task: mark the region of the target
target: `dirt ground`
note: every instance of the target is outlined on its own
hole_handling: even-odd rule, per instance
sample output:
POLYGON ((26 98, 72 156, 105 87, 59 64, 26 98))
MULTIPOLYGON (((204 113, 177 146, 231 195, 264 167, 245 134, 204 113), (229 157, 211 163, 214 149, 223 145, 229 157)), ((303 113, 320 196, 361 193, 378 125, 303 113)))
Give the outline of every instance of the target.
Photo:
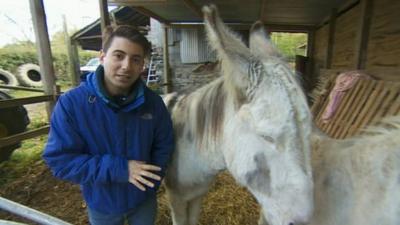
MULTIPOLYGON (((28 168, 23 176, 17 178, 11 182, 4 185, 0 191, 0 196, 25 205, 61 219, 73 224, 79 225, 88 224, 86 212, 86 206, 82 199, 79 186, 54 178, 49 170, 43 161, 39 160, 28 168)), ((251 195, 242 187, 236 185, 232 177, 226 173, 222 173, 217 178, 209 193, 203 202, 203 206, 199 224, 204 225, 253 225, 257 224, 259 208, 251 195)), ((168 204, 165 195, 165 191, 162 185, 158 194, 159 207, 156 225, 171 225, 172 223, 169 213, 168 204)), ((37 117, 44 115, 44 104, 34 104, 27 107, 31 119, 37 117)), ((28 224, 37 224, 30 221, 0 210, 0 219, 20 222, 28 224)))

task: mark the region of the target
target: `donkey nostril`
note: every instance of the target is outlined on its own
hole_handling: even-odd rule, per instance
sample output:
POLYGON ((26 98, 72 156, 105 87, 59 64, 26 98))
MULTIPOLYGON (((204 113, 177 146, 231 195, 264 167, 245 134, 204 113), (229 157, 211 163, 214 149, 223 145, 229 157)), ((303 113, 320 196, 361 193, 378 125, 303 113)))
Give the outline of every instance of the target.
POLYGON ((289 223, 289 225, 294 225, 294 223, 289 223))

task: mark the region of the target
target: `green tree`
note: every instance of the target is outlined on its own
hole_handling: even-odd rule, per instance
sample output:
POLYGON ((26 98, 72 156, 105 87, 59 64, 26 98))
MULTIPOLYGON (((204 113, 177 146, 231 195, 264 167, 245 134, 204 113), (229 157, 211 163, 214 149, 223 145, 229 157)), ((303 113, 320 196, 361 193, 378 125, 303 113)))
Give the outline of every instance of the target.
POLYGON ((289 33, 277 32, 273 32, 271 36, 272 41, 278 48, 289 61, 294 61, 295 57, 295 55, 305 55, 305 52, 303 47, 306 47, 307 39, 307 34, 303 33, 289 33))

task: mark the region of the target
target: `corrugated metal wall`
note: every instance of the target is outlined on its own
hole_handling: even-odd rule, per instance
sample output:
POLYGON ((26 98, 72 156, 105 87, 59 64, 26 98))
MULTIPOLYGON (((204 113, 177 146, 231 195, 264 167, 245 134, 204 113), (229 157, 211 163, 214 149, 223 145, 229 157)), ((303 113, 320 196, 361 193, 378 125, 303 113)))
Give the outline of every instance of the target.
POLYGON ((181 59, 182 63, 199 63, 209 61, 215 61, 215 55, 208 46, 205 34, 203 29, 181 29, 181 40, 180 51, 181 59))

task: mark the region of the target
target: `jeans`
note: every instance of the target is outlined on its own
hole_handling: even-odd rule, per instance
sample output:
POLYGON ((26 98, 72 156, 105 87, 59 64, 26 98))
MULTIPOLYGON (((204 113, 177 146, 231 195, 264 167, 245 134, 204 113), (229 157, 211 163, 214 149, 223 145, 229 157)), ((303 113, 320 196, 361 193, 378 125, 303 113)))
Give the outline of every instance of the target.
POLYGON ((157 206, 157 202, 156 195, 146 200, 136 208, 126 213, 122 214, 106 214, 96 211, 92 209, 88 208, 88 212, 89 220, 91 225, 124 225, 126 220, 129 225, 154 225, 156 216, 157 206))

